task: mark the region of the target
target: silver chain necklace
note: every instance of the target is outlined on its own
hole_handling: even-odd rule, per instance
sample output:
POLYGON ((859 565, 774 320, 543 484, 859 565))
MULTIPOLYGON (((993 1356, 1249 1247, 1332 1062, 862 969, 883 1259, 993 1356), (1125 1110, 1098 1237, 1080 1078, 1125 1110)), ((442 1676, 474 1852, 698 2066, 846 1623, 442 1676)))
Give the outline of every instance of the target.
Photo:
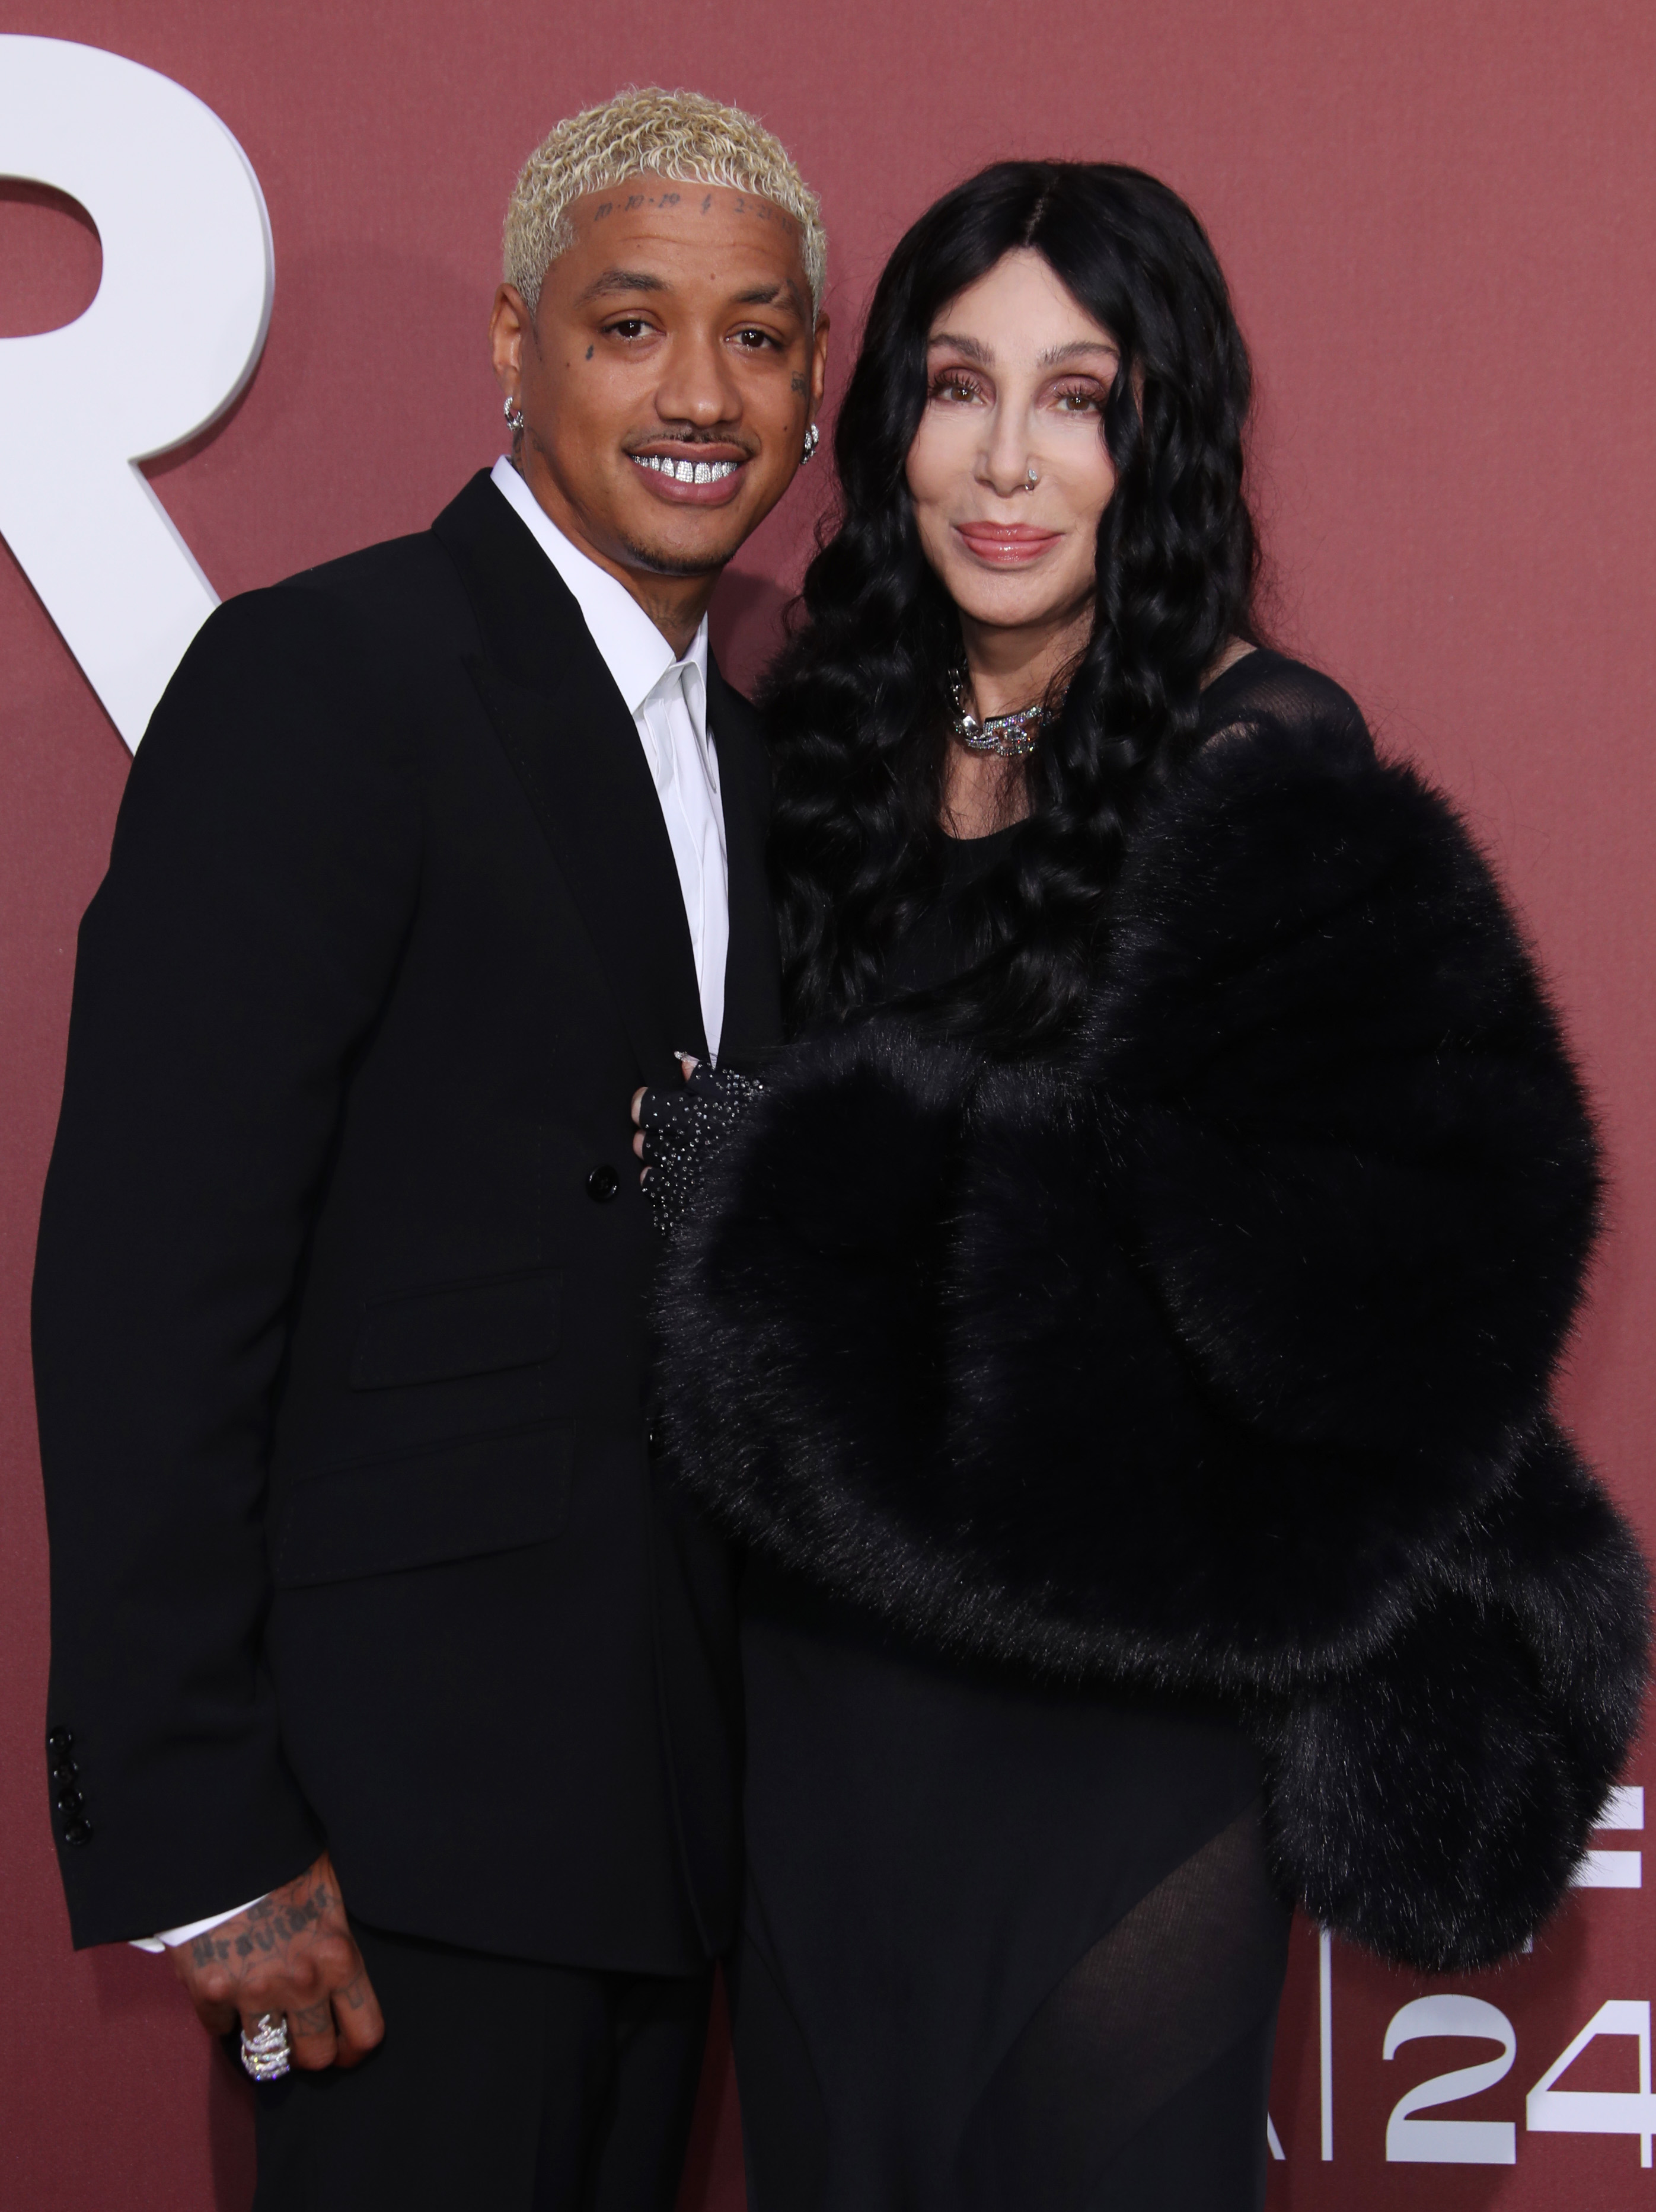
POLYGON ((968 677, 965 670, 957 670, 953 680, 955 712, 953 720, 953 734, 965 749, 978 754, 993 754, 1009 760, 1026 759, 1032 752, 1049 716, 1044 699, 1017 711, 979 719, 971 711, 968 677))

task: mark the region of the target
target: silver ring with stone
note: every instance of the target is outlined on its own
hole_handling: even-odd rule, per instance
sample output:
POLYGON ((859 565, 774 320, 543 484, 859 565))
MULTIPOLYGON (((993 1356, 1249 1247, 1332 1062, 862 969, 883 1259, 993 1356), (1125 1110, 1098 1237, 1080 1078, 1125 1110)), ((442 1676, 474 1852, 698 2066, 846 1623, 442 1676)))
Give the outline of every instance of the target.
POLYGON ((271 2082, 285 2077, 290 2070, 290 2046, 287 2023, 284 2015, 266 2014, 259 2017, 251 2035, 244 2027, 240 2035, 241 2064, 254 2082, 271 2082))

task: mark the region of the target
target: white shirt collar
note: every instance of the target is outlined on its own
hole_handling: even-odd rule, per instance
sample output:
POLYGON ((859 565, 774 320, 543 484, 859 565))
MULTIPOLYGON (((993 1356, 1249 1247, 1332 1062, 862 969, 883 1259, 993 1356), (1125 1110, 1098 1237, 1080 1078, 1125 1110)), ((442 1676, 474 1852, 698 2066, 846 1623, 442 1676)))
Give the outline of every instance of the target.
POLYGON ((527 527, 578 604, 589 632, 630 712, 636 716, 662 677, 675 665, 694 666, 701 681, 682 688, 699 738, 705 744, 705 690, 709 653, 707 618, 703 617, 681 663, 676 663, 668 642, 624 585, 577 548, 552 522, 508 456, 501 456, 491 471, 492 480, 527 527))

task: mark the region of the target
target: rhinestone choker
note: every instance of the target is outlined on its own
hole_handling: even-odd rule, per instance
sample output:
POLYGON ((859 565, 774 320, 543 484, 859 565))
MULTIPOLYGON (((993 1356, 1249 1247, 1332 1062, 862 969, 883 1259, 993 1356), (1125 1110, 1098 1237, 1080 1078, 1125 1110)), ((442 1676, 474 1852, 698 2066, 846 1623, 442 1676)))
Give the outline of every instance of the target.
POLYGON ((993 754, 1009 760, 1024 760, 1032 754, 1049 716, 1045 701, 1038 701, 1020 710, 978 720, 971 710, 967 673, 960 669, 953 678, 954 713, 952 723, 955 737, 968 750, 982 754, 993 754))

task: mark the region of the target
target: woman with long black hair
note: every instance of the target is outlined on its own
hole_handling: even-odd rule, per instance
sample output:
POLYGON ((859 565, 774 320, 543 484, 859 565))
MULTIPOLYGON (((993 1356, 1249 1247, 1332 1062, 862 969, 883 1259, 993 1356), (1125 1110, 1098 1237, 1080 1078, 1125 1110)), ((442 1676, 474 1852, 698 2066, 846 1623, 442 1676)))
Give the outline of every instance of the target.
POLYGON ((682 1097, 642 1095, 646 1188, 675 1232, 659 1310, 667 1433, 685 1479, 743 1542, 749 1889, 731 1990, 754 2212, 1239 2211, 1263 2201, 1267 2087, 1291 1900, 1385 1954, 1432 1969, 1477 1966, 1517 1947, 1559 1899, 1632 1735, 1645 1673, 1645 1577, 1632 1542, 1548 1408, 1595 1222, 1598 1167, 1581 1092, 1517 927, 1452 811, 1408 769, 1380 761, 1349 697, 1260 641, 1243 452, 1251 373, 1219 266, 1190 211, 1154 179, 1113 166, 1007 163, 945 198, 903 240, 881 279, 835 438, 843 513, 807 576, 806 617, 768 687, 776 781, 772 859, 795 1043, 761 1084, 697 1070, 682 1097))

